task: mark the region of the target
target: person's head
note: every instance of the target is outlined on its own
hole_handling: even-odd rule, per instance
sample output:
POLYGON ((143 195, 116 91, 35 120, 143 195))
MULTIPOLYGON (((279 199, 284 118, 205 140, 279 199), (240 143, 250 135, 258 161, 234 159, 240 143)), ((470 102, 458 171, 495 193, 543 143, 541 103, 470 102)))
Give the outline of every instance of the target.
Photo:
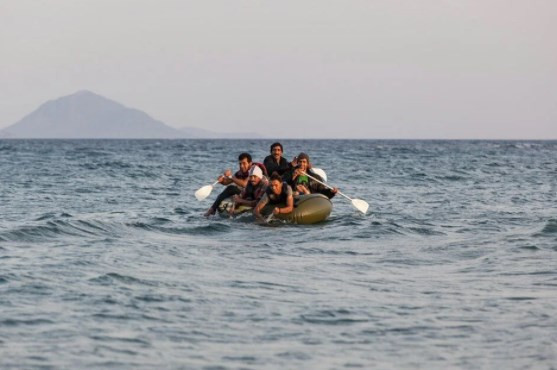
POLYGON ((270 147, 270 152, 273 157, 278 160, 282 156, 283 152, 283 147, 281 143, 277 142, 274 142, 270 147))
POLYGON ((250 168, 252 164, 252 158, 250 154, 244 152, 239 155, 238 160, 240 171, 245 172, 247 172, 250 168))
POLYGON ((308 155, 307 154, 302 152, 297 157, 297 164, 302 171, 306 171, 310 169, 311 167, 310 159, 308 155))
POLYGON ((263 172, 259 166, 255 165, 250 169, 249 176, 249 180, 250 182, 253 186, 257 186, 261 181, 263 177, 263 172))
POLYGON ((274 194, 279 195, 282 191, 283 181, 281 177, 278 173, 274 172, 271 176, 270 179, 270 183, 269 185, 271 190, 274 194))

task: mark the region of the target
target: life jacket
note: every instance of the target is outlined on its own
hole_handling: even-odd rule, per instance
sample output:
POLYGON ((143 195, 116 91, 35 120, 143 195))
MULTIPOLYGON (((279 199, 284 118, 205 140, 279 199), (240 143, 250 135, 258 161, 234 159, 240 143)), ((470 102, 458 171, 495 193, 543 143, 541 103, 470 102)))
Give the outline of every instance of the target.
POLYGON ((292 193, 292 189, 286 182, 282 182, 282 189, 281 194, 277 195, 272 191, 271 187, 268 187, 266 191, 267 196, 270 204, 286 204, 287 199, 290 194, 291 197, 292 193))

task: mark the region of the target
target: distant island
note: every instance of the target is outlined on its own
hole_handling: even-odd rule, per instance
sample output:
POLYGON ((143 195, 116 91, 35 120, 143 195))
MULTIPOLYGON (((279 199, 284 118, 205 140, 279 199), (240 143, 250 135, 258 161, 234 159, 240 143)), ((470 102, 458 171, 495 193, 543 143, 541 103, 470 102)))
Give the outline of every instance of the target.
POLYGON ((153 138, 157 139, 198 138, 257 138, 262 137, 255 133, 220 133, 193 127, 185 127, 177 129, 151 117, 146 113, 137 109, 129 108, 115 101, 106 98, 89 91, 83 90, 70 95, 46 102, 16 123, 0 131, 0 138, 26 138, 97 139, 103 138, 116 139, 144 139, 153 138))

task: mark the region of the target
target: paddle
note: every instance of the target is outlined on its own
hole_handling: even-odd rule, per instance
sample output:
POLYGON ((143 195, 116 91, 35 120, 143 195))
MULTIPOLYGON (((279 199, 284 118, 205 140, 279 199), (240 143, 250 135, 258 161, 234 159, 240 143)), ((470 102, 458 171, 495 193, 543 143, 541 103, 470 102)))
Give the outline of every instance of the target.
POLYGON ((211 185, 207 185, 202 187, 195 192, 195 194, 194 194, 198 201, 201 201, 208 197, 212 191, 214 186, 220 182, 218 181, 217 181, 211 185))
POLYGON ((324 170, 323 170, 319 168, 312 167, 311 170, 313 172, 320 177, 321 177, 324 182, 327 182, 327 176, 324 170))
MULTIPOLYGON (((339 194, 347 199, 351 201, 352 205, 359 211, 365 215, 369 207, 369 204, 363 200, 359 199, 351 198, 347 196, 339 191, 338 190, 338 194, 339 194)), ((310 175, 306 173, 305 173, 308 177, 314 180, 330 189, 334 188, 325 183, 310 175)))

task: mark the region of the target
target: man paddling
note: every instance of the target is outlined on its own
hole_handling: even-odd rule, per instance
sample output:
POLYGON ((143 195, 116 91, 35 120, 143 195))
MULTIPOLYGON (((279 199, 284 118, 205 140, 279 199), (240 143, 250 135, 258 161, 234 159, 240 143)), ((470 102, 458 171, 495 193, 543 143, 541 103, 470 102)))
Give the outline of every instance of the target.
POLYGON ((292 212, 294 208, 294 204, 291 187, 287 183, 283 182, 279 174, 275 172, 271 176, 269 186, 261 199, 257 204, 254 210, 254 214, 257 220, 264 221, 264 220, 261 214, 262 209, 268 204, 271 204, 275 206, 272 211, 274 215, 281 214, 286 214, 292 212))
POLYGON ((283 152, 283 147, 281 143, 275 141, 270 147, 270 155, 264 159, 264 166, 266 167, 268 174, 272 174, 276 171, 281 177, 292 168, 292 164, 291 164, 282 156, 283 152))
POLYGON ((214 203, 205 213, 205 217, 215 214, 218 207, 223 200, 234 195, 240 194, 243 188, 245 188, 248 182, 249 170, 252 165, 252 158, 250 154, 245 152, 240 154, 238 158, 239 170, 231 177, 231 170, 227 169, 218 179, 218 182, 224 185, 228 185, 217 197, 214 203))
POLYGON ((338 192, 338 188, 328 188, 320 183, 311 178, 312 177, 316 178, 320 181, 324 181, 319 175, 312 171, 312 168, 309 156, 305 153, 301 152, 297 157, 297 163, 295 167, 291 169, 291 171, 286 173, 283 177, 287 183, 291 186, 294 192, 294 195, 299 195, 315 193, 320 193, 330 198, 334 197, 338 192), (307 176, 308 173, 311 177, 307 176))

